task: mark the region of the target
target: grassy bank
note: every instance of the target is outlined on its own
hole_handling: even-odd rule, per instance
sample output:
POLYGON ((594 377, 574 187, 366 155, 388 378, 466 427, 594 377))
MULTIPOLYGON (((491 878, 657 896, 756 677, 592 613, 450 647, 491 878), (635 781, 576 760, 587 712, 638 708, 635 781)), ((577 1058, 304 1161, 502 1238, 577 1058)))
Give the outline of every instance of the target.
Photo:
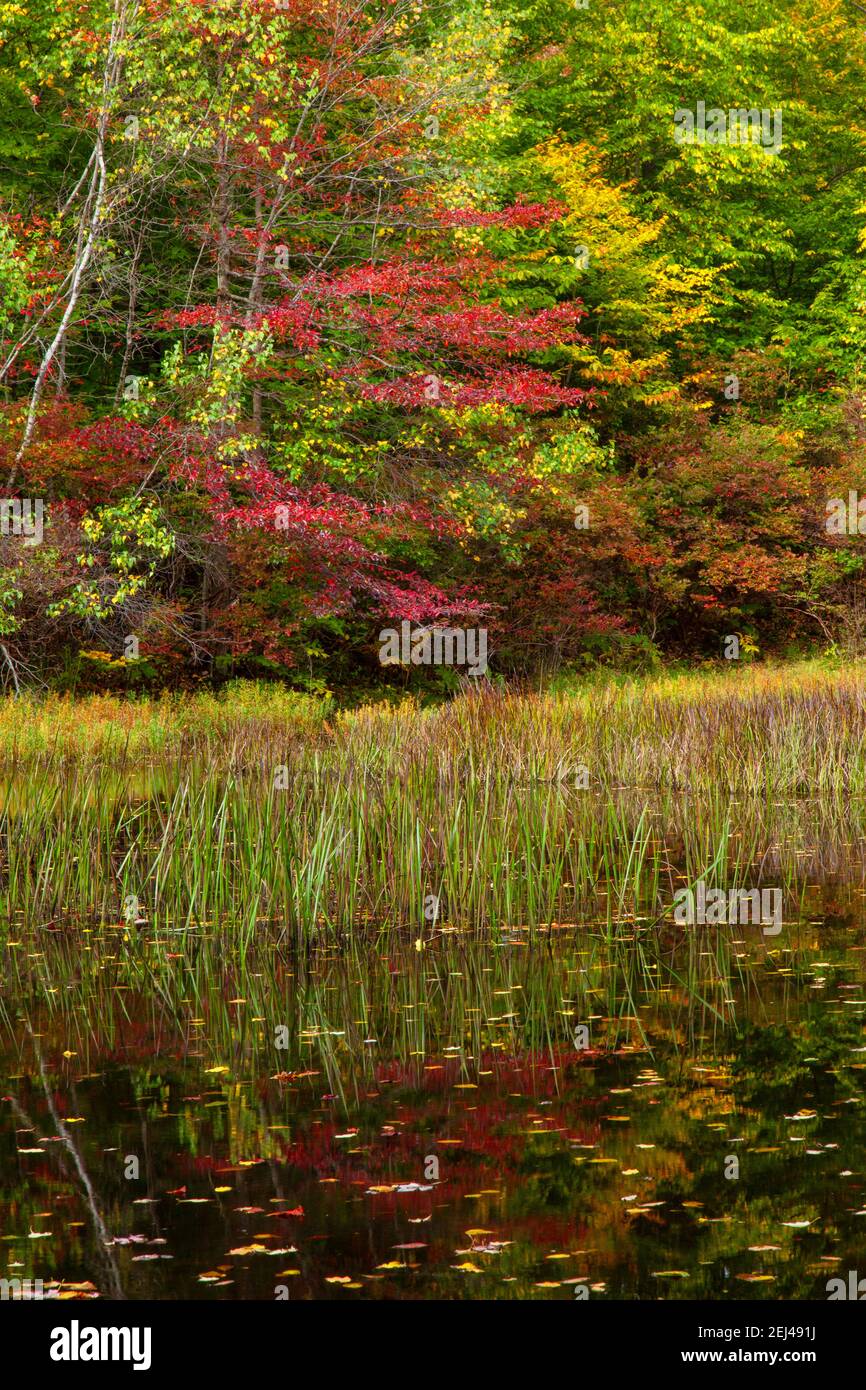
POLYGON ((507 694, 483 686, 442 706, 420 709, 412 700, 337 711, 330 702, 273 685, 237 681, 223 692, 144 699, 109 696, 25 698, 0 701, 0 759, 7 768, 45 759, 68 759, 85 764, 109 759, 119 767, 163 769, 197 752, 213 770, 291 755, 292 765, 328 768, 350 778, 372 772, 400 777, 423 768, 486 780, 495 775, 573 782, 583 765, 595 789, 617 785, 810 794, 866 790, 866 667, 804 662, 782 666, 720 667, 653 678, 599 677, 543 693, 507 694))

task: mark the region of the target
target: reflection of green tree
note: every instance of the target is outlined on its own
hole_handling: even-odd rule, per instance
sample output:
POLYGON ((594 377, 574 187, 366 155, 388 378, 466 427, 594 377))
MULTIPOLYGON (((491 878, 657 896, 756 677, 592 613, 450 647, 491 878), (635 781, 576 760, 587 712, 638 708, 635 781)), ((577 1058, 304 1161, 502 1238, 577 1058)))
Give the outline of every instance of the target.
POLYGON ((564 1149, 543 1153, 536 1141, 530 1141, 517 1168, 519 1179, 509 1202, 509 1211, 512 1216, 520 1216, 530 1212, 537 1213, 541 1208, 567 1209, 580 1204, 586 1206, 606 1182, 596 1171, 575 1163, 571 1153, 564 1149))
POLYGON ((767 1109, 803 1105, 808 1100, 829 1099, 836 1095, 843 1084, 850 1093, 863 1089, 861 1073, 851 1070, 854 1049, 863 1043, 862 1025, 854 1018, 823 1013, 812 1015, 798 1031, 778 1025, 759 1028, 752 1026, 745 1031, 732 1070, 737 1101, 767 1109))

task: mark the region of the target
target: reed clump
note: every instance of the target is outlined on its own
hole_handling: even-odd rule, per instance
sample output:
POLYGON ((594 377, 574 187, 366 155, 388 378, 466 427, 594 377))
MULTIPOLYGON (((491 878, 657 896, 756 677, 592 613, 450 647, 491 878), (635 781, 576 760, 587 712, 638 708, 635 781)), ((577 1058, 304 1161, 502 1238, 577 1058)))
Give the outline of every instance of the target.
POLYGON ((495 931, 601 919, 611 934, 639 916, 664 921, 677 887, 701 878, 725 888, 774 883, 793 901, 805 880, 838 870, 830 845, 858 864, 866 830, 866 685, 860 673, 806 665, 723 678, 700 675, 677 681, 609 682, 549 695, 498 693, 489 687, 429 711, 409 702, 339 713, 314 698, 245 683, 232 696, 126 703, 106 696, 83 701, 8 702, 0 711, 0 909, 4 922, 82 919, 120 922, 132 912, 142 921, 187 926, 218 921, 245 946, 265 922, 300 937, 339 937, 377 927, 449 925, 495 931))

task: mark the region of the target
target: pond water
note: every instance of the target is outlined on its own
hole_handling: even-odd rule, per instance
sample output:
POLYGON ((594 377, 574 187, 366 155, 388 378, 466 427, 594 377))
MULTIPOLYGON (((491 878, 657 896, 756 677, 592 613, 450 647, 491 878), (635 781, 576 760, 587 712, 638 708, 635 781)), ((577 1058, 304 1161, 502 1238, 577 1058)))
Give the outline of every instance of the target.
POLYGON ((673 929, 637 920, 483 937, 454 931, 377 935, 299 954, 263 922, 254 947, 233 953, 220 926, 186 929, 13 923, 2 957, 0 1018, 0 1278, 41 1280, 48 1296, 204 1299, 827 1299, 827 1280, 866 1265, 864 890, 837 878, 801 891, 797 918, 772 938, 753 927, 673 929))

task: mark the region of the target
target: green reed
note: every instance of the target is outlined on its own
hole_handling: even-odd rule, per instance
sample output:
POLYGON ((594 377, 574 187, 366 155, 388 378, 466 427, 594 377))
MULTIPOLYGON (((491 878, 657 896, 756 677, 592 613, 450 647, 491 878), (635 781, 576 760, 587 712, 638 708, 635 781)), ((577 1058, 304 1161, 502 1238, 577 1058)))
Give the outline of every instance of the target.
POLYGON ((610 938, 641 913, 663 922, 678 888, 702 880, 721 887, 780 886, 789 899, 808 874, 822 875, 844 839, 848 863, 861 864, 866 834, 866 702, 858 675, 807 669, 729 679, 599 686, 563 696, 467 695, 442 708, 376 707, 319 720, 307 704, 301 714, 264 699, 265 715, 207 704, 209 724, 195 702, 179 745, 169 716, 156 723, 160 739, 144 751, 157 717, 145 703, 109 756, 97 736, 90 753, 74 741, 22 748, 20 730, 0 788, 0 913, 5 924, 81 920, 121 923, 131 910, 146 926, 184 928, 218 921, 234 946, 248 952, 265 924, 292 940, 339 941, 375 926, 427 932, 449 926, 491 933, 602 921, 610 938))

